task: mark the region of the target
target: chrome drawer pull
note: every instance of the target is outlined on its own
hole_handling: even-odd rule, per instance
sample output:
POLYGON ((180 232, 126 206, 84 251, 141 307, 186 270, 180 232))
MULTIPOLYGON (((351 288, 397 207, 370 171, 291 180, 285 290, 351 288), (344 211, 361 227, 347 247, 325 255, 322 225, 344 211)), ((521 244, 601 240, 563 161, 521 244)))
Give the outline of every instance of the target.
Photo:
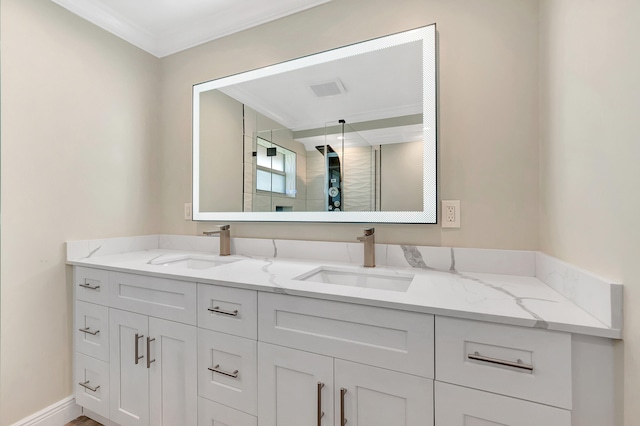
POLYGON ((151 359, 151 350, 150 346, 151 342, 155 341, 157 339, 153 338, 147 337, 146 350, 147 348, 147 368, 149 369, 152 363, 156 361, 154 357, 154 359, 151 359))
POLYGON ((342 426, 346 425, 348 421, 345 417, 345 394, 347 393, 347 389, 343 388, 340 388, 340 426, 342 426))
POLYGON ((96 392, 100 387, 100 385, 99 385, 94 388, 93 388, 88 385, 90 382, 89 380, 84 382, 79 383, 79 385, 93 392, 96 392))
POLYGON ((532 365, 525 364, 519 359, 515 362, 508 361, 489 357, 483 356, 476 351, 472 354, 468 354, 468 359, 480 361, 495 364, 527 370, 532 372, 534 368, 532 365))
POLYGON ((208 308, 208 311, 215 313, 231 316, 238 316, 238 310, 230 311, 221 310, 219 306, 216 306, 212 308, 208 308))
POLYGON ((224 375, 229 377, 236 378, 238 377, 239 371, 240 370, 236 370, 231 373, 219 369, 220 365, 218 364, 212 368, 208 368, 208 370, 212 371, 212 372, 224 375))
POLYGON ((90 284, 84 283, 80 283, 79 286, 84 288, 92 290, 96 290, 100 289, 100 285, 92 286, 90 284))
POLYGON ((323 389, 324 385, 323 383, 319 382, 317 384, 317 426, 321 426, 323 415, 324 417, 324 413, 322 410, 322 401, 321 390, 323 389))
POLYGON ((94 335, 94 336, 98 334, 100 331, 101 330, 91 331, 90 332, 90 327, 87 327, 83 329, 79 329, 79 331, 80 331, 87 334, 94 335))
POLYGON ((137 333, 135 335, 135 362, 136 366, 138 364, 140 359, 144 358, 144 356, 140 356, 139 353, 139 339, 143 338, 144 336, 137 333))

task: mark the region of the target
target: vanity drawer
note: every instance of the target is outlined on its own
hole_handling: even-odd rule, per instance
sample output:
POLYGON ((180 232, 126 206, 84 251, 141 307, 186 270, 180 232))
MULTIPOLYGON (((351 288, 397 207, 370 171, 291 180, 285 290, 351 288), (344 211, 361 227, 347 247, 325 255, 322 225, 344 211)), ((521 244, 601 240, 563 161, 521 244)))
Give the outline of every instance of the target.
POLYGON ((571 356, 571 336, 565 333, 442 317, 436 317, 436 380, 460 385, 568 409, 572 407, 571 356))
POLYGON ((198 326, 204 328, 256 340, 257 336, 257 291, 204 284, 198 284, 198 326))
POLYGON ((571 415, 570 411, 545 405, 459 386, 435 382, 435 425, 459 426, 571 426, 571 415))
POLYGON ((257 426, 257 418, 226 406, 200 397, 198 403, 198 426, 225 425, 242 426, 257 426))
POLYGON ((117 308, 151 316, 180 322, 192 325, 196 325, 196 283, 130 274, 112 272, 109 277, 110 306, 117 308))
POLYGON ((109 364, 83 354, 76 353, 75 368, 75 397, 76 401, 79 405, 100 415, 107 418, 109 417, 109 364))
POLYGON ((338 302, 266 293, 260 292, 259 297, 259 337, 261 341, 367 364, 433 379, 434 359, 434 321, 432 315, 338 302))
POLYGON ((81 267, 75 267, 74 276, 75 296, 77 300, 81 300, 102 305, 108 305, 109 298, 108 289, 108 271, 81 267))
POLYGON ((199 395, 250 414, 257 415, 257 341, 203 329, 198 329, 198 387, 199 395))
POLYGON ((76 351, 107 362, 109 361, 109 324, 108 307, 80 301, 76 301, 75 308, 75 321, 76 325, 75 332, 75 337, 76 351))

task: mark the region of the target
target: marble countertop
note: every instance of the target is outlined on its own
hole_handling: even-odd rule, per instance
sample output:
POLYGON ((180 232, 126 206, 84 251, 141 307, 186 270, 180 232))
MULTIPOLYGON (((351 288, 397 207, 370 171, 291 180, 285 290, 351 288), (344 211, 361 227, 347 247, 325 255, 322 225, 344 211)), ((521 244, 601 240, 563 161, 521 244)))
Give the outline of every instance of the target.
POLYGON ((596 318, 536 277, 449 270, 424 269, 413 267, 386 267, 366 268, 349 263, 236 255, 221 258, 232 262, 205 269, 194 269, 173 264, 151 264, 178 255, 190 254, 215 261, 221 257, 197 251, 185 251, 151 249, 70 260, 68 264, 196 282, 221 285, 270 292, 391 308, 431 314, 612 338, 621 338, 621 330, 607 325, 596 318), (338 268, 344 271, 390 275, 413 275, 413 280, 406 291, 385 290, 307 281, 295 279, 321 266, 338 268))

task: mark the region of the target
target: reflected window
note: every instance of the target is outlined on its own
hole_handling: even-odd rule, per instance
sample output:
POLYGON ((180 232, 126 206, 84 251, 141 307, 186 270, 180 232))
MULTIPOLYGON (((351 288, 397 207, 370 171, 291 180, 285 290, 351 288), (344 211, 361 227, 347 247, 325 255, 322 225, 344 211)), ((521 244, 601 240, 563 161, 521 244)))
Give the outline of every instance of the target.
POLYGON ((291 197, 295 197, 296 191, 296 153, 292 151, 272 143, 262 138, 257 138, 257 157, 256 162, 257 166, 256 175, 256 190, 282 194, 291 197))

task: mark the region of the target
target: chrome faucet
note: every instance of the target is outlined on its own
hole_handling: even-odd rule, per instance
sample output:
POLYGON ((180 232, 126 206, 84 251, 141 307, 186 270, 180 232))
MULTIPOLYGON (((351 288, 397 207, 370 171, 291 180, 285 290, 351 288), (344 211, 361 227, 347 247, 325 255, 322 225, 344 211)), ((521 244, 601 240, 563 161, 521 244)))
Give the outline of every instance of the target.
POLYGON ((364 235, 357 237, 357 240, 364 243, 364 267, 375 267, 375 237, 374 233, 376 228, 364 228, 364 235))
POLYGON ((220 234, 220 243, 219 256, 226 256, 230 255, 230 225, 220 225, 219 230, 215 231, 206 231, 202 233, 207 236, 212 236, 216 234, 220 234))

